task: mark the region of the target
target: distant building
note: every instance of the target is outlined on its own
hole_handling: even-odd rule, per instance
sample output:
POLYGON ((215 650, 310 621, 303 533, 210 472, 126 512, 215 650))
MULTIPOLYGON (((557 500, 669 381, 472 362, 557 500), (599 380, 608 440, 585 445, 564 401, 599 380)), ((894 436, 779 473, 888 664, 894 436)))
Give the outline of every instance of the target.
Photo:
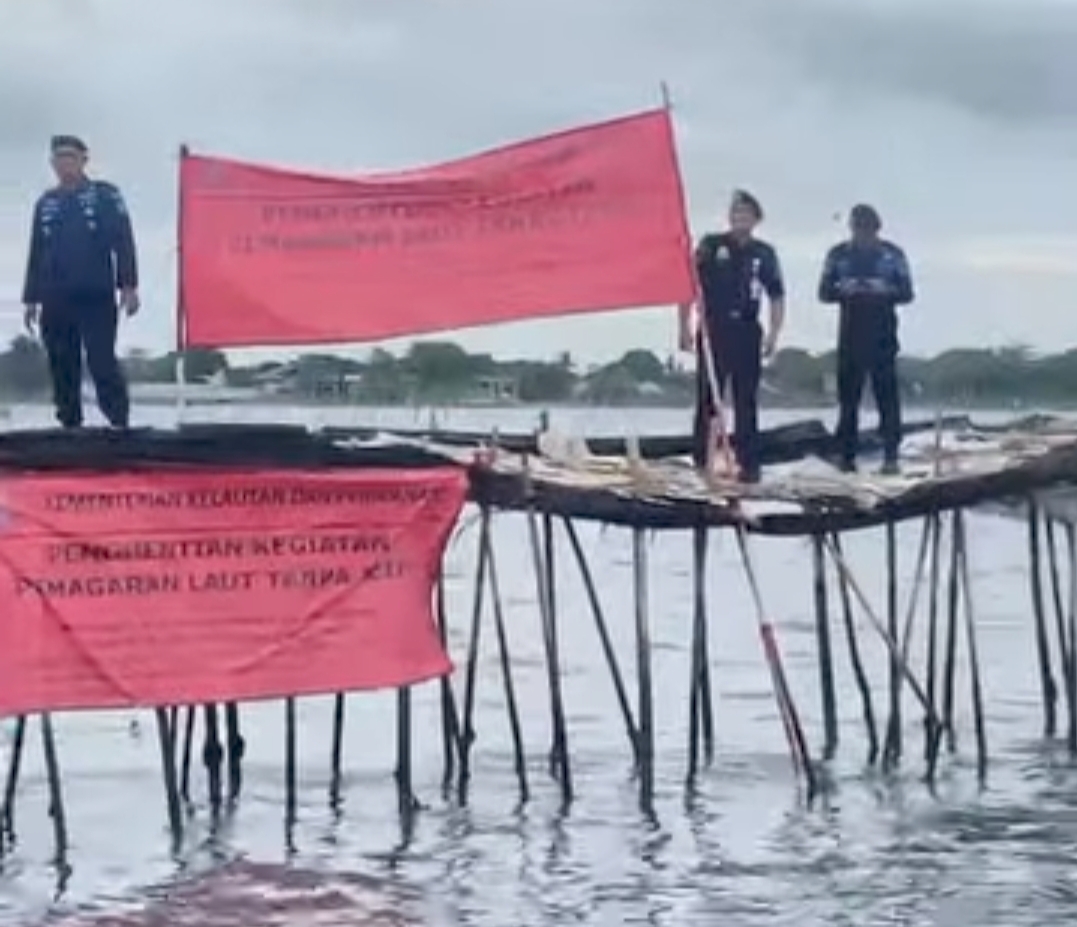
POLYGON ((262 366, 252 377, 255 387, 262 392, 272 394, 292 393, 296 391, 297 368, 294 362, 284 363, 271 362, 262 366))
POLYGON ((514 403, 518 401, 518 381, 515 377, 499 376, 482 376, 475 379, 475 390, 471 398, 475 402, 496 404, 501 403, 514 403))

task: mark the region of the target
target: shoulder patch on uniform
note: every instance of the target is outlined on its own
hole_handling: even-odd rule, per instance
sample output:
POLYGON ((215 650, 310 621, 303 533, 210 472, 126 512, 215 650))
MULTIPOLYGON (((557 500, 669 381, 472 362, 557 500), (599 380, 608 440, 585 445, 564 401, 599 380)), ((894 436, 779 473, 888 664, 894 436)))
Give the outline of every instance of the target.
POLYGON ((119 214, 125 215, 127 211, 125 200, 118 187, 111 183, 104 181, 95 181, 95 185, 100 193, 109 199, 119 214))

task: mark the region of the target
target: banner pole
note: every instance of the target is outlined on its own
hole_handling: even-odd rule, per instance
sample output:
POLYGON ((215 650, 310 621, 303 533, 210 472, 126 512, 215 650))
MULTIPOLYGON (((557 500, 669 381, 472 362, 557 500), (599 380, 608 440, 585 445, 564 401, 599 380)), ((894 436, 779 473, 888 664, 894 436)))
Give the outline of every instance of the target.
POLYGON ((185 346, 184 264, 183 257, 184 225, 183 161, 191 154, 186 143, 179 146, 179 168, 177 174, 177 237, 176 252, 177 256, 176 275, 175 371, 176 395, 175 413, 177 425, 182 425, 185 417, 186 409, 186 374, 184 350, 185 346))
MULTIPOLYGON (((695 285, 694 315, 698 334, 697 351, 698 376, 704 377, 704 394, 710 398, 713 411, 711 421, 708 426, 706 454, 703 466, 709 474, 713 468, 713 456, 716 449, 720 450, 727 469, 732 473, 736 468, 724 407, 713 361, 712 343, 707 320, 701 301, 701 293, 693 260, 691 272, 695 285)), ((663 107, 670 119, 670 130, 672 135, 672 120, 673 102, 668 83, 661 80, 659 87, 663 107)), ((688 225, 686 196, 678 158, 677 171, 687 239, 690 249, 692 241, 688 225)), ((675 137, 671 139, 676 157, 675 137)))

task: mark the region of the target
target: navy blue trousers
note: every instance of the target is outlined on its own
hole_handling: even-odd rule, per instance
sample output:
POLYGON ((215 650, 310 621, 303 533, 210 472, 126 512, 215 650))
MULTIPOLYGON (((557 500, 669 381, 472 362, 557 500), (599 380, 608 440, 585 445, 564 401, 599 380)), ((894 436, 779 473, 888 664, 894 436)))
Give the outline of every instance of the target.
POLYGON ((99 408, 113 427, 127 427, 129 420, 129 396, 126 382, 116 354, 116 343, 118 327, 118 307, 110 294, 103 297, 75 298, 47 303, 41 309, 41 335, 47 353, 57 419, 63 428, 81 427, 83 420, 82 394, 83 354, 95 387, 99 408))
MULTIPOLYGON (((734 418, 734 444, 738 464, 743 472, 756 477, 760 470, 759 451, 758 399, 761 376, 762 329, 756 318, 710 322, 709 337, 719 393, 724 407, 732 406, 734 418)), ((706 462, 711 421, 714 414, 714 406, 707 368, 700 344, 697 354, 697 398, 694 428, 694 458, 698 467, 706 462)))

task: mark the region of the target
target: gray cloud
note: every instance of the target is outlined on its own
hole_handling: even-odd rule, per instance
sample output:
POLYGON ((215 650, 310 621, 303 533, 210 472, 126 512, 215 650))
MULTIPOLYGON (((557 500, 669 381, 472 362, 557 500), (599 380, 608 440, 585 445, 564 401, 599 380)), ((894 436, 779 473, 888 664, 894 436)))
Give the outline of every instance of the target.
POLYGON ((1024 125, 1055 127, 1077 114, 1077 99, 1071 90, 1077 80, 1077 6, 1055 0, 952 0, 948 3, 840 3, 833 0, 781 1, 750 5, 752 14, 797 62, 806 79, 824 81, 840 91, 869 103, 880 94, 902 95, 948 106, 1011 128, 1024 125))
MULTIPOLYGON (((714 219, 732 185, 753 186, 769 207, 768 234, 786 247, 795 297, 790 336, 818 345, 830 338, 830 317, 809 303, 819 250, 839 231, 832 216, 857 199, 874 200, 922 268, 925 311, 910 316, 907 343, 932 349, 985 332, 980 307, 1036 296, 1020 318, 992 309, 999 339, 1070 341, 1068 280, 1036 263, 1034 239, 1074 236, 1077 190, 1071 178, 1075 150, 1077 6, 1060 0, 752 0, 748 3, 659 0, 250 0, 0 0, 0 291, 17 291, 29 201, 45 181, 43 147, 55 130, 85 133, 101 170, 124 186, 136 212, 161 309, 147 313, 127 337, 159 347, 168 339, 175 158, 179 142, 239 157, 333 168, 394 167, 451 157, 512 139, 655 104, 662 79, 674 89, 679 142, 695 227, 714 219), (984 269, 1002 249, 1012 270, 1004 283, 984 269)), ((585 341, 599 355, 638 342, 671 345, 669 314, 633 315, 631 324, 592 319, 482 332, 474 343, 506 351, 521 341, 542 352, 585 341)))

